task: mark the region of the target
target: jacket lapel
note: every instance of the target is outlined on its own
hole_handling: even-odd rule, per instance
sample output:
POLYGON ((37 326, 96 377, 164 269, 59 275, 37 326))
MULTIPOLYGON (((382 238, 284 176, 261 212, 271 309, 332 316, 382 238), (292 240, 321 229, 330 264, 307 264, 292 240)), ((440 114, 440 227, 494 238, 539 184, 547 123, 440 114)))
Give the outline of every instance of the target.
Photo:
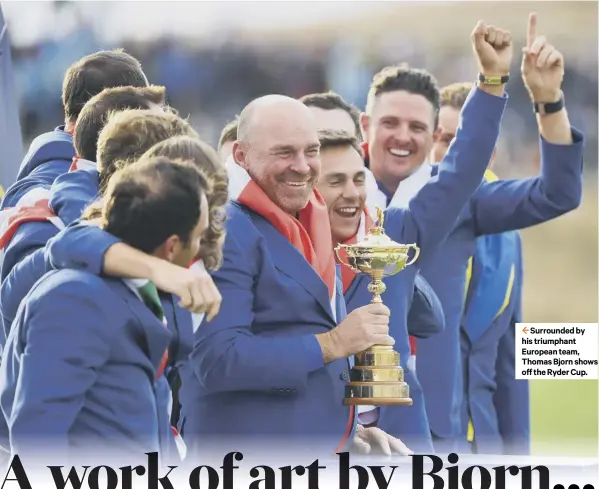
POLYGON ((257 214, 248 210, 249 215, 256 226, 263 235, 270 252, 274 265, 279 271, 295 281, 303 287, 309 294, 313 296, 333 322, 336 323, 331 307, 328 288, 312 267, 295 247, 289 243, 287 239, 266 220, 257 214))
POLYGON ((172 334, 164 324, 160 321, 157 318, 143 302, 125 283, 119 280, 111 280, 110 285, 128 304, 133 312, 139 320, 140 346, 145 349, 147 355, 154 368, 157 369, 163 357, 165 350, 168 349, 172 338, 172 334))
POLYGON ((350 285, 345 294, 345 302, 349 305, 354 298, 364 280, 369 281, 369 277, 362 273, 357 273, 350 285))

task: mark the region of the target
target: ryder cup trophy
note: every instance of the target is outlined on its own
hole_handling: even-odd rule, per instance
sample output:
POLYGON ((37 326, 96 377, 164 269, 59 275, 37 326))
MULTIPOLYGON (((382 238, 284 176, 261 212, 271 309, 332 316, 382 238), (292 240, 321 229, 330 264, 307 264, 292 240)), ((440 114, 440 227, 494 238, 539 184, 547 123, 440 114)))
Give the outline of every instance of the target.
MULTIPOLYGON (((400 365, 400 356, 391 346, 375 345, 355 356, 355 364, 351 371, 350 382, 346 387, 345 404, 382 406, 387 405, 411 405, 412 401, 410 397, 408 384, 404 380, 404 372, 400 365)), ((382 209, 377 208, 377 222, 361 242, 351 245, 338 245, 334 250, 340 262, 354 271, 367 274, 372 279, 367 289, 374 295, 371 303, 382 303, 381 294, 387 289, 382 278, 398 273, 415 262, 419 254, 419 248, 414 244, 400 244, 393 241, 384 233, 384 215, 382 209), (414 257, 409 261, 408 252, 414 248, 414 257), (343 261, 339 251, 344 251, 348 261, 343 261)))

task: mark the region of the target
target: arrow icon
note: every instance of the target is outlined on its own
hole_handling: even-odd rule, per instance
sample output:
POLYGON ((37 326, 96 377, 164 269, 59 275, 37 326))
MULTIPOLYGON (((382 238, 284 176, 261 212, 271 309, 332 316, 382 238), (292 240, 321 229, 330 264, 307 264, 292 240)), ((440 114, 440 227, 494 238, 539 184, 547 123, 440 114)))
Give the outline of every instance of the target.
POLYGON ((527 334, 528 332, 528 328, 526 327, 524 327, 522 331, 523 333, 527 334))

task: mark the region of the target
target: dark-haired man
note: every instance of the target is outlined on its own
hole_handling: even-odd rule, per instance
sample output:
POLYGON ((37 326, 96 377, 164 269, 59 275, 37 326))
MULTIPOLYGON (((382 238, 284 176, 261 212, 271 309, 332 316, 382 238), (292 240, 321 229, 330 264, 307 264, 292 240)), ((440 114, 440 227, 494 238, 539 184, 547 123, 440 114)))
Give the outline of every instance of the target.
MULTIPOLYGON (((407 365, 411 370, 415 370, 415 338, 425 338, 442 330, 445 324, 445 320, 441 304, 433 289, 419 272, 414 279, 414 294, 410 306, 407 320, 410 337, 410 358, 407 365)), ((347 102, 337 93, 330 91, 325 93, 316 93, 303 96, 300 100, 310 108, 319 129, 342 131, 361 140, 360 127, 360 113, 357 108, 347 102)))
POLYGON ((315 93, 306 95, 298 99, 302 102, 311 110, 319 128, 341 131, 354 135, 358 138, 361 138, 360 129, 360 112, 356 107, 348 103, 338 94, 332 91, 322 93, 315 93))
MULTIPOLYGON (((442 333, 418 342, 418 376, 424 391, 429 422, 440 451, 453 451, 461 431, 462 379, 459 332, 463 308, 467 262, 474 250, 477 237, 528 227, 557 217, 577 207, 581 199, 583 134, 570 126, 560 89, 563 76, 563 57, 541 36, 535 36, 536 18, 533 14, 529 23, 528 42, 523 62, 523 79, 537 112, 543 169, 540 176, 532 179, 483 183, 469 201, 449 237, 432 260, 423 264, 422 273, 442 301, 447 326, 442 333)), ((430 73, 403 66, 386 68, 375 76, 369 91, 366 112, 361 117, 362 128, 368 151, 369 166, 376 181, 374 188, 382 204, 404 206, 438 171, 426 163, 434 142, 438 137, 439 92, 436 81, 430 73)), ((479 63, 479 86, 501 95, 509 76, 509 63, 502 62, 493 73, 489 72, 484 64, 479 63)), ((505 50, 512 49, 509 33, 491 33, 490 28, 480 24, 472 35, 478 49, 485 48, 484 40, 492 37, 506 45, 505 50)), ((479 155, 487 165, 492 155, 479 155)), ((441 201, 429 204, 441 208, 447 203, 441 201)), ((480 123, 486 121, 487 115, 480 113, 480 123)))
POLYGON ((144 109, 161 111, 165 101, 165 87, 117 87, 104 90, 92 98, 81 111, 76 126, 73 142, 76 156, 70 166, 71 171, 59 176, 56 180, 57 186, 51 191, 43 187, 37 187, 28 193, 17 207, 0 211, 0 249, 2 253, 0 264, 0 279, 4 280, 15 266, 27 256, 44 245, 64 224, 68 224, 79 217, 88 200, 81 202, 74 195, 90 176, 85 173, 74 171, 80 169, 95 170, 95 165, 98 137, 110 113, 130 109, 144 109), (70 181, 72 192, 59 191, 63 180, 70 181))
MULTIPOLYGON (((146 280, 125 280, 102 277, 84 271, 60 270, 47 273, 33 288, 20 308, 8 341, 0 373, 0 401, 10 429, 11 451, 38 461, 38 455, 47 465, 49 458, 62 465, 85 460, 126 461, 135 462, 145 459, 147 451, 169 456, 166 436, 172 439, 167 412, 157 393, 156 385, 168 360, 168 349, 172 335, 164 322, 164 314, 155 285, 146 280)), ((164 158, 144 160, 122 171, 111 180, 103 206, 102 219, 104 229, 136 249, 181 266, 185 266, 198 254, 200 239, 207 225, 207 203, 204 190, 207 183, 192 163, 176 163, 164 158)))
MULTIPOLYGON (((308 443, 312 450, 343 450, 348 441, 368 433, 384 433, 384 426, 372 430, 357 428, 355 408, 342 405, 349 364, 348 357, 374 344, 389 345, 396 342, 389 335, 389 310, 370 303, 371 296, 345 316, 339 281, 336 277, 329 212, 316 186, 321 170, 317 125, 307 106, 286 97, 272 95, 252 101, 241 113, 233 155, 236 162, 248 175, 230 207, 223 267, 212 276, 223 298, 223 306, 214 321, 198 329, 191 363, 195 373, 184 378, 181 397, 186 425, 184 435, 194 447, 238 446, 244 441, 254 445, 258 442, 308 443)), ((471 194, 478 187, 496 142, 506 98, 484 92, 493 91, 485 87, 474 91, 462 117, 464 129, 450 151, 437 178, 426 187, 407 213, 402 209, 391 209, 386 217, 389 236, 416 236, 424 255, 433 253, 438 241, 443 239, 471 194), (440 209, 429 202, 447 201, 440 209)), ((501 67, 500 54, 506 48, 501 40, 476 40, 479 60, 490 72, 501 67)), ((411 282, 409 292, 401 295, 403 312, 413 287, 411 282)))
POLYGON ((89 99, 107 88, 123 86, 146 87, 148 82, 139 61, 121 50, 101 51, 85 56, 69 67, 63 80, 62 95, 62 102, 64 110, 65 124, 48 133, 38 136, 32 143, 20 166, 16 182, 7 189, 0 208, 18 207, 22 198, 30 191, 38 187, 48 188, 58 176, 68 171, 74 155, 72 135, 80 112, 89 99))
MULTIPOLYGON (((133 162, 155 144, 172 136, 181 135, 198 136, 190 124, 176 115, 163 111, 157 107, 152 110, 130 109, 116 112, 112 110, 123 94, 130 92, 130 88, 125 87, 103 92, 92 99, 81 114, 80 121, 87 130, 95 131, 101 128, 100 136, 96 133, 89 136, 78 130, 81 141, 97 139, 98 151, 98 164, 84 160, 79 161, 79 169, 65 174, 58 178, 53 186, 50 203, 59 210, 57 216, 48 210, 48 206, 36 208, 38 222, 25 222, 18 226, 20 217, 25 220, 33 217, 22 211, 14 221, 5 220, 2 236, 7 240, 12 238, 5 257, 12 260, 6 264, 14 265, 3 281, 0 290, 2 320, 7 334, 21 300, 37 280, 51 267, 44 251, 47 241, 67 225, 80 218, 83 209, 101 195, 100 183, 105 187, 111 175, 116 171, 118 162, 133 162), (102 121, 106 124, 103 128, 87 122, 92 120, 102 121), (12 249, 19 253, 17 263, 12 257, 12 249), (113 115, 106 121, 108 114, 113 115)), ((141 106, 155 106, 156 90, 152 89, 144 95, 147 89, 135 89, 139 92, 133 101, 141 106)), ((11 212, 5 209, 1 214, 11 212)))

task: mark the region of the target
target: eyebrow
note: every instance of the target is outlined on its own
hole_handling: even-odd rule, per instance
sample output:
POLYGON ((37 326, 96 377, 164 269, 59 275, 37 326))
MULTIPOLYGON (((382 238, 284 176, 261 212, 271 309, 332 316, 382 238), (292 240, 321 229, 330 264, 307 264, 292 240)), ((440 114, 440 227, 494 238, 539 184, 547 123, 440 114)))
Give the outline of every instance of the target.
MULTIPOLYGON (((382 115, 379 120, 385 120, 385 119, 389 120, 398 121, 405 120, 401 117, 394 115, 389 114, 387 115, 382 115)), ((412 123, 423 125, 428 128, 430 127, 430 124, 424 121, 417 119, 407 119, 407 123, 414 124, 412 123)))
POLYGON ((271 151, 295 151, 295 148, 291 145, 277 145, 273 147, 272 146, 271 151))
MULTIPOLYGON (((349 176, 345 173, 338 172, 336 173, 332 173, 327 175, 326 178, 329 179, 343 179, 348 177, 349 176)), ((361 177, 365 176, 365 171, 358 171, 350 178, 361 177)))

